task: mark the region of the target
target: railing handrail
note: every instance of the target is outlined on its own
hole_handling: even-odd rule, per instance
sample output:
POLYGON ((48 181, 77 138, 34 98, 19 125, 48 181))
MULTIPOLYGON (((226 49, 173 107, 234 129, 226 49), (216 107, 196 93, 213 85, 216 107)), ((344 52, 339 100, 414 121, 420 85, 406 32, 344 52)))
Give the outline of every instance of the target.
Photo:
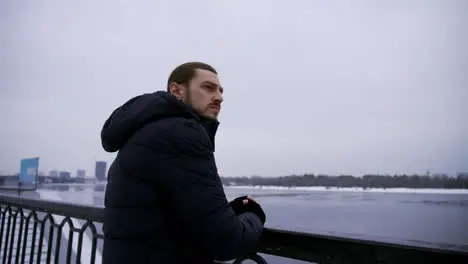
POLYGON ((43 211, 48 213, 53 214, 64 216, 68 216, 72 218, 87 219, 96 222, 102 223, 104 218, 104 213, 103 208, 99 207, 85 205, 60 201, 48 200, 41 200, 23 197, 21 196, 16 196, 0 195, 0 200, 5 203, 14 206, 20 207, 24 209, 43 211))
MULTIPOLYGON (((337 247, 346 245, 347 250, 350 248, 359 248, 359 252, 367 252, 373 256, 376 255, 390 255, 394 252, 400 253, 411 252, 413 255, 422 253, 428 255, 451 257, 468 259, 468 250, 436 247, 432 247, 417 245, 411 242, 403 243, 396 243, 365 239, 359 239, 342 236, 305 233, 301 232, 281 230, 269 228, 265 228, 259 252, 279 256, 290 257, 291 254, 297 255, 296 259, 311 260, 310 256, 300 256, 300 252, 306 251, 311 254, 316 251, 317 255, 327 255, 326 252, 330 254, 336 254, 337 247)), ((0 204, 7 204, 11 206, 31 210, 46 212, 53 215, 67 216, 73 218, 84 219, 100 223, 102 223, 104 218, 104 208, 86 205, 65 202, 61 201, 41 200, 16 196, 0 195, 0 204)))

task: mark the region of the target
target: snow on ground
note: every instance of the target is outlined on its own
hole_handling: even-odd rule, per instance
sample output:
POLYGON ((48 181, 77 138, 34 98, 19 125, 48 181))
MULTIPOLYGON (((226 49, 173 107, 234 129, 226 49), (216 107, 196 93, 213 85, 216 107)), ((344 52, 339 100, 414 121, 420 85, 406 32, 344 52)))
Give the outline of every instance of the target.
POLYGON ((342 188, 334 187, 323 187, 319 186, 307 187, 293 187, 271 186, 225 186, 225 188, 254 189, 275 190, 282 191, 286 190, 307 191, 329 191, 352 192, 363 192, 386 193, 414 193, 437 194, 468 194, 468 189, 423 189, 401 188, 369 188, 365 189, 357 187, 342 188))
MULTIPOLYGON (((289 190, 300 191, 324 191, 357 192, 387 193, 411 193, 434 194, 468 194, 468 189, 434 189, 428 188, 424 189, 406 188, 369 188, 365 189, 358 187, 347 187, 343 188, 333 187, 313 186, 309 187, 294 187, 272 186, 248 186, 232 185, 230 186, 224 186, 225 188, 242 189, 255 189, 272 190, 285 191, 289 190)), ((55 186, 62 186, 66 185, 72 187, 76 186, 79 187, 93 187, 97 185, 105 187, 105 183, 87 184, 70 184, 50 184, 44 185, 43 189, 44 188, 55 186)))

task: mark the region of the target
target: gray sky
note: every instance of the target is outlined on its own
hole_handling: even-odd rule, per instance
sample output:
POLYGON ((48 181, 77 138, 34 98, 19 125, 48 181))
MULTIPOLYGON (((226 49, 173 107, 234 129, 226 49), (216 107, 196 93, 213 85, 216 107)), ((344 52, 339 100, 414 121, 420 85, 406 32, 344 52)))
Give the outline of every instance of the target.
POLYGON ((20 158, 40 156, 40 171, 68 170, 75 174, 77 168, 85 168, 89 176, 94 174, 94 160, 99 159, 112 161, 115 155, 104 152, 100 144, 100 130, 104 121, 114 109, 132 96, 163 89, 170 71, 180 63, 195 60, 207 61, 219 70, 221 81, 225 87, 225 100, 220 119, 216 156, 220 174, 225 176, 256 175, 273 176, 305 172, 360 175, 366 173, 411 173, 468 171, 468 0, 328 1, 297 0, 225 1, 186 0, 148 1, 65 1, 1 0, 0 8, 0 171, 8 173, 19 171, 20 158))

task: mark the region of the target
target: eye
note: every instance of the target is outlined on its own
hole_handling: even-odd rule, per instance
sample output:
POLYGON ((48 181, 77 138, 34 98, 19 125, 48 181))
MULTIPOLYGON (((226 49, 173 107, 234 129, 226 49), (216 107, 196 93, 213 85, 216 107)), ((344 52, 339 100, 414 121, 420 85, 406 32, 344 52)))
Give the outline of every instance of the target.
POLYGON ((206 89, 207 89, 211 91, 215 90, 217 88, 215 86, 209 85, 206 85, 202 86, 206 89))
POLYGON ((219 90, 220 93, 223 93, 223 88, 215 84, 211 83, 205 83, 201 85, 201 89, 202 88, 208 91, 213 92, 217 92, 219 90))

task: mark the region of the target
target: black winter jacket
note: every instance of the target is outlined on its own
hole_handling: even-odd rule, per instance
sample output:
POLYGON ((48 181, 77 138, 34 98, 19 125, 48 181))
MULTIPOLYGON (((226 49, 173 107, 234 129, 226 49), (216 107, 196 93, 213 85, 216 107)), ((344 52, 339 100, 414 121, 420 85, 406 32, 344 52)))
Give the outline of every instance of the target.
POLYGON ((119 151, 108 172, 108 181, 105 194, 105 203, 103 264, 143 263, 211 263, 215 260, 230 260, 254 251, 263 229, 263 223, 257 215, 251 212, 236 214, 226 199, 222 184, 217 172, 214 156, 214 138, 218 125, 217 121, 203 119, 194 113, 191 107, 179 101, 167 92, 161 91, 137 96, 115 110, 105 123, 101 133, 102 144, 104 149, 109 152, 119 151))

